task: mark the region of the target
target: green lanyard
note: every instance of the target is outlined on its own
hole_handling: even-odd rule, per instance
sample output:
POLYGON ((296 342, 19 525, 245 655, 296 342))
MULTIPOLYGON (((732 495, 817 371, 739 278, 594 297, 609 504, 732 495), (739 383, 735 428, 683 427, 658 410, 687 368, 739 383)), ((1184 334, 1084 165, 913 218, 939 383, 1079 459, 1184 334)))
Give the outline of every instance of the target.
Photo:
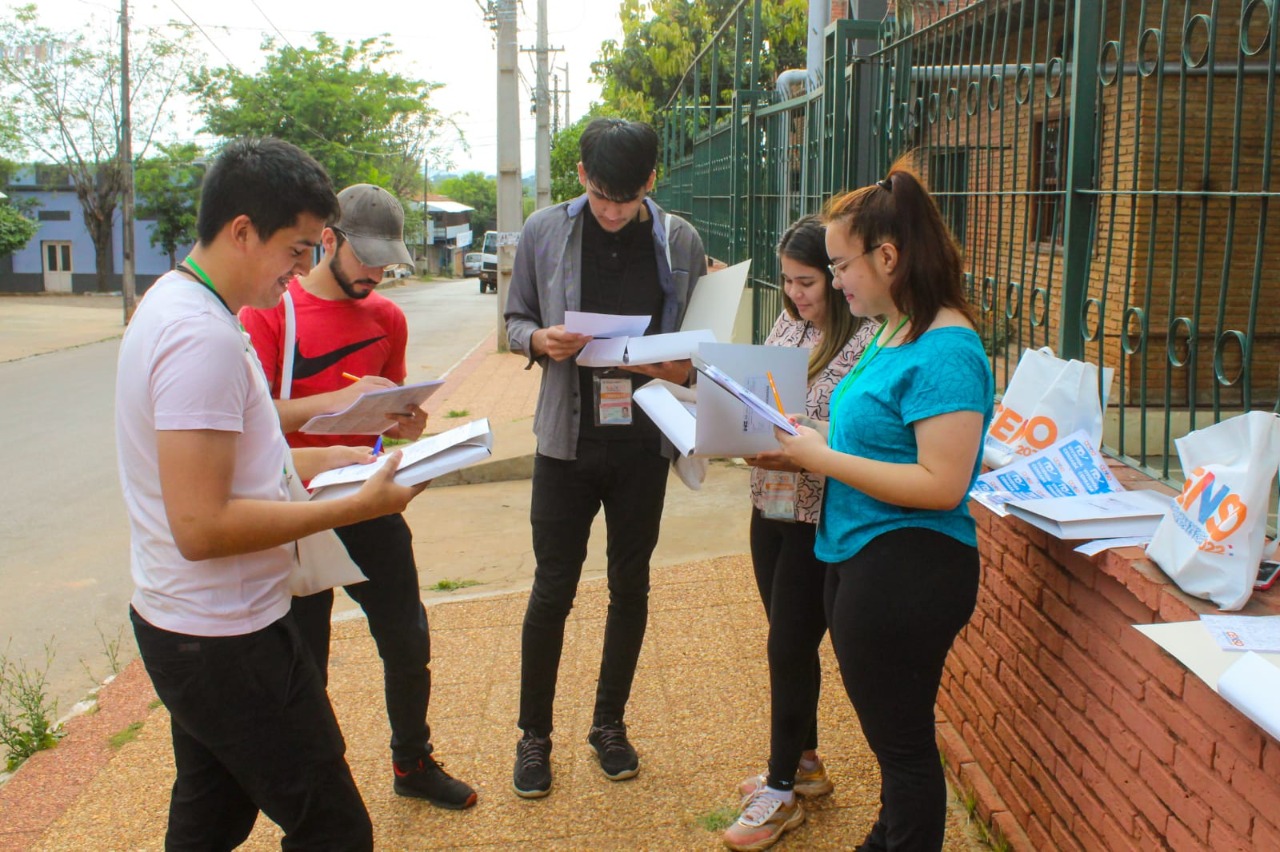
MULTIPOLYGON (((844 393, 860 376, 869 364, 882 349, 878 342, 885 327, 883 324, 874 337, 869 347, 862 355, 854 368, 837 387, 830 406, 830 418, 834 420, 837 405, 844 393)), ((909 317, 904 316, 891 334, 889 341, 893 339, 908 321, 909 317)))
POLYGON ((214 286, 210 278, 190 255, 184 261, 196 274, 200 283, 208 289, 228 311, 234 315, 226 301, 218 292, 214 286))

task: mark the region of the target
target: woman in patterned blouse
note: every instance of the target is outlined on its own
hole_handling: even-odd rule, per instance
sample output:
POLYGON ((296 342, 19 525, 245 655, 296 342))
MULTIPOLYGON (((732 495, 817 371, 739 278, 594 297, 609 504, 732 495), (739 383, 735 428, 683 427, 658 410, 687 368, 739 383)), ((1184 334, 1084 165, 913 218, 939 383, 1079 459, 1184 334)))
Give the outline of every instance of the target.
MULTIPOLYGON (((825 567, 814 555, 815 532, 822 500, 823 480, 784 461, 778 452, 767 452, 745 460, 752 465, 750 540, 755 576, 769 622, 768 653, 771 693, 770 755, 767 774, 750 777, 739 786, 744 799, 742 813, 723 838, 730 848, 753 849, 803 821, 804 813, 793 794, 812 797, 829 793, 833 788, 817 752, 816 715, 820 682, 819 646, 826 629, 823 602, 825 567)), ((806 415, 826 421, 831 391, 857 360, 878 326, 875 322, 854 317, 833 291, 823 225, 816 216, 806 216, 789 227, 779 242, 784 307, 765 345, 810 348, 806 415)))

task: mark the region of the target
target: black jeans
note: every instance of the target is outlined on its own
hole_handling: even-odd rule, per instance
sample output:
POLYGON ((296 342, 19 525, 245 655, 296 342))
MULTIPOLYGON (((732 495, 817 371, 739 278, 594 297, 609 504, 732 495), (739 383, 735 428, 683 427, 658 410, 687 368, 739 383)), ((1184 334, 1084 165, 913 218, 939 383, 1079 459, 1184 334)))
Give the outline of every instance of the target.
MULTIPOLYGON (((362 607, 383 664, 385 701, 391 730, 392 760, 411 764, 433 751, 426 717, 430 694, 430 640, 427 616, 421 600, 419 578, 412 547, 412 533, 402 515, 394 514, 335 529, 350 555, 369 581, 345 587, 346 593, 362 607)), ((304 640, 316 660, 323 681, 327 684, 333 594, 331 590, 293 600, 292 610, 304 640)))
POLYGON ((531 520, 536 569, 523 626, 519 728, 542 737, 552 732, 552 712, 567 616, 572 607, 587 550, 592 521, 603 504, 607 534, 607 579, 610 598, 592 724, 609 724, 623 720, 647 623, 651 553, 657 544, 669 466, 652 441, 601 441, 584 439, 579 442, 577 460, 567 461, 536 455, 532 486, 531 520))
POLYGON ((859 849, 931 852, 941 849, 945 832, 946 798, 945 779, 936 743, 935 704, 946 657, 955 638, 974 612, 979 580, 978 550, 942 533, 922 528, 906 528, 879 535, 849 560, 830 566, 827 579, 826 603, 832 639, 844 684, 882 773, 881 806, 876 823, 859 849))
POLYGON ((771 713, 769 783, 777 789, 791 790, 802 751, 818 747, 817 712, 821 681, 819 647, 827 625, 823 599, 827 565, 814 556, 815 524, 764 519, 759 509, 753 508, 750 523, 750 542, 755 578, 769 621, 767 649, 770 678, 771 713))
POLYGON ((247 839, 260 810, 284 829, 284 850, 372 850, 372 825, 345 758, 345 745, 325 690, 289 615, 255 633, 228 637, 192 636, 165 631, 147 622, 131 608, 130 615, 143 662, 156 690, 170 714, 177 776, 172 791, 165 845, 167 850, 231 850, 247 839))

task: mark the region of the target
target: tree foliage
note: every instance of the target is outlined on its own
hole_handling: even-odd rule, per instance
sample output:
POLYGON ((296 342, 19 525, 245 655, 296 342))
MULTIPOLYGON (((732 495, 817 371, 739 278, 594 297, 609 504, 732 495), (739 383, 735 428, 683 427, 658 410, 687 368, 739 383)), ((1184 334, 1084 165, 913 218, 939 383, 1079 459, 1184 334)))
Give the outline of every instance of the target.
MULTIPOLYGON (((12 17, 0 21, 0 102, 9 106, 15 124, 11 129, 23 149, 41 159, 67 168, 95 249, 99 291, 108 289, 113 265, 112 240, 113 218, 122 193, 124 178, 119 159, 122 120, 119 30, 108 26, 88 26, 84 32, 58 32, 39 23, 35 5, 19 6, 12 17)), ((181 28, 130 33, 130 103, 134 155, 144 156, 156 131, 172 126, 171 100, 189 65, 197 59, 188 49, 175 45, 181 28)))
POLYGON ((584 191, 578 179, 577 167, 580 157, 579 142, 581 135, 587 124, 599 116, 594 110, 563 130, 553 139, 550 157, 551 181, 551 193, 553 202, 560 202, 574 198, 584 191))
POLYGON ((172 265, 176 266, 176 250, 193 244, 196 239, 196 218, 204 167, 198 161, 202 153, 200 148, 192 142, 168 145, 158 145, 160 156, 144 160, 138 164, 135 173, 135 186, 138 218, 154 219, 155 224, 150 237, 150 244, 166 252, 172 265))
POLYGON ((385 67, 398 52, 385 46, 385 36, 341 43, 324 33, 315 33, 315 47, 280 45, 270 38, 264 39, 265 66, 254 76, 232 67, 199 70, 190 76, 188 85, 205 119, 205 130, 227 139, 249 135, 278 137, 301 147, 326 167, 337 189, 361 182, 384 186, 402 198, 415 198, 420 191, 423 162, 446 163, 454 132, 451 120, 430 105, 430 94, 442 84, 410 79, 385 67))
POLYGON ((22 213, 18 208, 6 201, 0 199, 0 257, 5 257, 25 247, 35 235, 38 229, 38 223, 22 213))
MULTIPOLYGON (((632 120, 655 122, 655 113, 668 102, 689 67, 738 4, 738 0, 623 0, 619 11, 623 33, 622 41, 604 41, 598 60, 592 63, 593 80, 602 84, 602 98, 607 111, 632 120)), ((805 65, 808 0, 764 0, 762 7, 762 46, 759 73, 754 76, 758 85, 768 87, 778 71, 805 65)), ((750 26, 744 25, 740 33, 731 22, 720 42, 720 67, 714 82, 708 56, 702 69, 703 97, 714 87, 723 92, 720 102, 726 104, 733 82, 734 36, 743 40, 744 51, 749 48, 750 26)))
POLYGON ((497 214, 497 188, 495 179, 474 171, 458 176, 444 179, 437 185, 437 191, 455 201, 476 208, 471 218, 473 234, 482 235, 486 230, 496 230, 497 214))

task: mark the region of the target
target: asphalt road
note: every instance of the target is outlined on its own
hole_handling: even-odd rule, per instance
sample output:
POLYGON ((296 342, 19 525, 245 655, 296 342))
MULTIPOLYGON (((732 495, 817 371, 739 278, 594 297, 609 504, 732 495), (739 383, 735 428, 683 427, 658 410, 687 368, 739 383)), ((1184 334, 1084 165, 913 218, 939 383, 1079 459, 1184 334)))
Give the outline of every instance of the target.
MULTIPOLYGON (((29 674, 43 670, 47 647, 54 655, 47 672, 47 689, 63 715, 111 671, 110 652, 122 666, 137 654, 126 617, 131 588, 127 523, 116 472, 112 411, 118 340, 110 340, 0 364, 0 468, 7 482, 0 499, 0 654, 29 674)), ((441 376, 490 334, 497 320, 496 296, 479 293, 475 279, 443 282, 411 282, 382 291, 404 308, 409 325, 408 378, 422 380, 441 376)))

